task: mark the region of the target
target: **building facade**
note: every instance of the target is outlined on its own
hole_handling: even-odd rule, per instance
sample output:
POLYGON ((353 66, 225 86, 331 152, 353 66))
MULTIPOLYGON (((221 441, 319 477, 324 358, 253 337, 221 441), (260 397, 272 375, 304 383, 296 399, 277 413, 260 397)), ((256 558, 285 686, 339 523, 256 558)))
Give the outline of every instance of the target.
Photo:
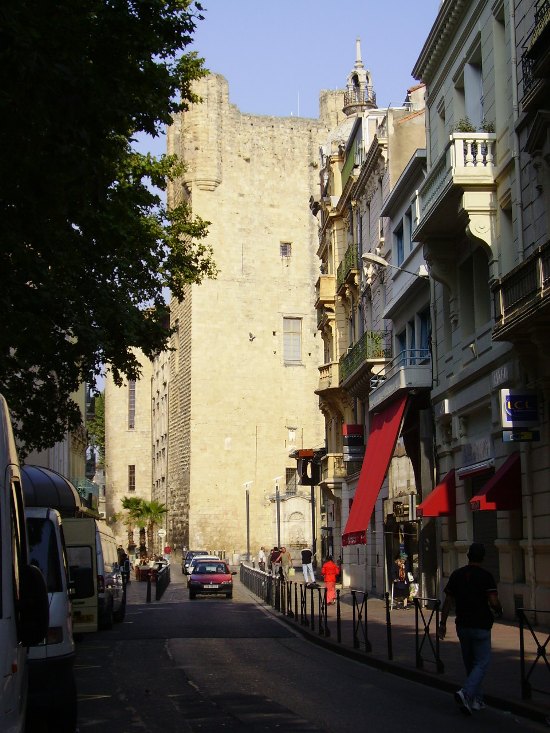
POLYGON ((466 561, 466 550, 473 540, 486 544, 486 565, 496 578, 507 616, 514 617, 516 607, 547 608, 549 592, 548 561, 548 430, 546 365, 541 347, 546 319, 543 294, 544 246, 548 239, 547 198, 540 195, 549 166, 540 164, 548 147, 548 123, 542 103, 548 72, 548 45, 537 43, 548 23, 548 3, 444 1, 412 73, 427 86, 427 176, 419 191, 419 219, 412 235, 423 244, 433 283, 433 336, 434 384, 432 398, 436 428, 435 450, 439 479, 430 508, 441 553, 441 585, 452 570, 466 561), (438 498, 452 496, 450 511, 439 511, 438 498), (522 74, 528 66, 535 76, 529 84, 522 74), (529 60, 521 66, 521 48, 529 60))
MULTIPOLYGON (((151 424, 151 385, 153 367, 151 361, 141 353, 135 353, 141 366, 141 376, 139 380, 125 380, 121 386, 115 385, 111 371, 107 372, 105 379, 105 508, 106 520, 112 527, 118 542, 126 547, 129 541, 128 528, 123 519, 125 513, 122 507, 122 499, 135 497, 150 501, 152 496, 152 447, 151 424)), ((139 541, 135 532, 134 542, 139 541)))
MULTIPOLYGON (((383 215, 384 203, 417 149, 425 147, 424 85, 410 89, 403 107, 378 109, 370 75, 359 76, 356 69, 362 66, 359 48, 356 65, 348 80, 344 110, 348 115, 347 120, 331 132, 323 151, 320 198, 311 202, 312 211, 319 219, 319 255, 323 263, 317 283, 317 313, 324 349, 317 394, 325 418, 326 454, 321 460, 321 487, 326 514, 324 518, 324 545, 343 561, 343 583, 381 593, 385 590, 393 559, 410 528, 403 525, 401 513, 388 541, 387 529, 397 507, 408 506, 415 493, 414 469, 402 436, 396 447, 397 433, 388 452, 387 463, 374 493, 364 486, 370 460, 365 453, 365 441, 368 453, 377 416, 401 391, 391 378, 408 359, 419 363, 420 331, 427 339, 427 330, 419 323, 418 343, 413 328, 402 314, 404 305, 413 305, 409 297, 414 290, 419 315, 429 307, 429 287, 424 277, 421 286, 397 279, 385 268, 392 263, 410 263, 417 254, 412 244, 410 223, 404 237, 401 223, 401 250, 392 255, 392 237, 398 238, 389 225, 389 214, 397 214, 402 199, 393 201, 395 210, 383 215), (369 404, 376 385, 387 381, 385 396, 380 390, 377 400, 369 404), (358 79, 359 92, 353 92, 353 78, 358 79), (369 494, 370 511, 366 509, 364 492, 369 494), (394 316, 399 327, 395 332, 391 324, 394 316), (363 259, 370 254, 378 265, 363 259), (349 103, 355 98, 361 99, 363 105, 349 103), (388 478, 381 490, 388 469, 388 478)), ((410 163, 409 174, 415 183, 423 174, 422 156, 419 164, 410 163)), ((403 434, 414 432, 413 411, 409 410, 410 429, 403 434)), ((409 200, 404 218, 410 217, 412 204, 409 200)), ((407 542, 416 553, 416 529, 414 542, 407 542)))
POLYGON ((328 91, 322 102, 321 120, 266 117, 245 114, 230 103, 228 83, 219 75, 209 75, 196 86, 202 100, 177 119, 168 134, 169 153, 177 153, 186 165, 186 174, 169 189, 169 205, 187 198, 195 214, 210 222, 208 239, 219 271, 217 279, 188 287, 183 303, 171 303, 171 323, 175 330, 172 343, 169 412, 168 492, 174 496, 173 541, 177 546, 223 551, 230 559, 281 542, 296 556, 301 547, 312 542, 311 495, 296 484, 295 450, 323 445, 323 424, 312 395, 316 385, 322 342, 318 336, 314 313, 317 234, 315 223, 303 203, 314 193, 318 174, 318 148, 341 115, 341 95, 328 91))

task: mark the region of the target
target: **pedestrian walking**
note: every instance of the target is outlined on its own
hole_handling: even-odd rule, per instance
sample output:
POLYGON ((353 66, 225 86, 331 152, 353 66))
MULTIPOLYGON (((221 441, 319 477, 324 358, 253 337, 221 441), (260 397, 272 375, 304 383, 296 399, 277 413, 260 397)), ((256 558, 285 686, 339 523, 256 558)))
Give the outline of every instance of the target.
POLYGON ((479 710, 485 707, 482 691, 482 684, 489 665, 491 654, 491 630, 494 619, 502 617, 502 608, 498 595, 496 584, 491 573, 481 567, 485 554, 484 544, 472 543, 468 552, 469 564, 452 572, 444 591, 446 595, 441 612, 441 618, 438 630, 438 637, 443 640, 446 635, 446 623, 449 612, 454 604, 456 611, 455 623, 467 676, 464 686, 455 693, 455 700, 465 714, 471 715, 473 710, 479 710))
POLYGON ((258 553, 258 566, 261 571, 265 571, 266 567, 266 556, 265 549, 262 545, 258 553))
POLYGON ((322 567, 321 571, 327 588, 327 605, 333 605, 336 601, 336 592, 335 587, 337 578, 340 572, 339 566, 333 562, 332 556, 328 555, 325 562, 322 567))
POLYGON ((284 580, 288 580, 289 575, 289 571, 293 566, 293 562, 290 553, 284 545, 281 549, 280 561, 281 563, 281 573, 284 580))
POLYGON ((312 561, 313 557, 312 549, 306 548, 301 551, 301 558, 304 582, 307 586, 311 582, 312 584, 315 580, 312 561))
POLYGON ((396 559, 394 565, 393 590, 393 600, 396 608, 401 608, 406 609, 408 604, 409 592, 409 572, 406 553, 402 552, 396 559))
POLYGON ((281 550, 275 546, 271 551, 269 560, 270 568, 271 573, 273 577, 279 577, 281 568, 281 550))

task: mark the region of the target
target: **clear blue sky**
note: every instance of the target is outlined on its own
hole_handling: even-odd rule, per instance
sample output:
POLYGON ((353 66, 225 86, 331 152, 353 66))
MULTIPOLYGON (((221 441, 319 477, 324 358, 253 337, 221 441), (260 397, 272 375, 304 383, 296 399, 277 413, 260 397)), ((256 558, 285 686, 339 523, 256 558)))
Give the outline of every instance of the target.
MULTIPOLYGON (((438 12, 441 0, 272 0, 201 0, 205 18, 199 22, 191 49, 205 59, 205 68, 226 77, 229 83, 230 101, 247 113, 283 116, 317 117, 319 93, 322 89, 342 89, 355 61, 355 39, 360 37, 363 63, 371 72, 378 106, 402 105, 407 88, 415 83, 410 74, 438 12)), ((141 142, 140 148, 158 154, 165 151, 165 139, 141 142)))

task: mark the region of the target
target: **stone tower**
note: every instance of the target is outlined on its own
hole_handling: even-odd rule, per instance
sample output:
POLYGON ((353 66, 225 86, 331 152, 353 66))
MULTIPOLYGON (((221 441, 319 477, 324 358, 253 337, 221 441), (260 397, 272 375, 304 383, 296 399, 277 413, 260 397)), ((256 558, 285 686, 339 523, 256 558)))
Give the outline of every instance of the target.
POLYGON ((317 332, 315 309, 315 285, 319 275, 317 222, 308 209, 308 200, 319 188, 318 150, 343 108, 343 92, 339 93, 339 105, 327 98, 321 107, 325 119, 283 118, 245 114, 229 101, 228 83, 221 75, 209 75, 196 85, 202 101, 177 118, 168 135, 168 153, 177 153, 186 164, 185 176, 170 187, 169 205, 187 197, 195 213, 210 222, 208 239, 219 271, 217 279, 189 287, 184 302, 171 304, 171 320, 176 329, 172 345, 169 414, 168 490, 173 498, 173 540, 177 546, 224 551, 229 557, 276 543, 278 538, 295 553, 311 534, 309 494, 295 483, 296 461, 288 455, 298 448, 324 446, 323 423, 314 391, 319 383, 318 364, 322 363, 322 343, 317 332))

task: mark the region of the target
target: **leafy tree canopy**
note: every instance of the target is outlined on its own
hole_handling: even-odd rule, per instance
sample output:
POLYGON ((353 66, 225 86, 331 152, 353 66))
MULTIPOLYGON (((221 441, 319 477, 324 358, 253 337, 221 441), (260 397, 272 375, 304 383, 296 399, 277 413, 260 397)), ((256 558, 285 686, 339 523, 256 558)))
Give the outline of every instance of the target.
POLYGON ((139 377, 139 367, 132 346, 153 357, 165 347, 169 333, 163 289, 168 287, 176 298, 182 299, 185 285, 216 275, 211 250, 204 244, 208 223, 192 215, 185 202, 168 212, 160 194, 179 172, 175 158, 136 154, 131 145, 137 133, 156 135, 172 120, 172 115, 197 100, 191 90, 192 82, 206 72, 195 52, 186 52, 202 10, 200 3, 183 0, 3 0, 0 11, 0 137, 2 165, 0 179, 0 270, 3 276, 0 291, 0 387, 14 414, 18 436, 24 452, 49 446, 79 424, 82 416, 71 396, 83 380, 92 383, 105 364, 110 364, 116 382, 139 377))

